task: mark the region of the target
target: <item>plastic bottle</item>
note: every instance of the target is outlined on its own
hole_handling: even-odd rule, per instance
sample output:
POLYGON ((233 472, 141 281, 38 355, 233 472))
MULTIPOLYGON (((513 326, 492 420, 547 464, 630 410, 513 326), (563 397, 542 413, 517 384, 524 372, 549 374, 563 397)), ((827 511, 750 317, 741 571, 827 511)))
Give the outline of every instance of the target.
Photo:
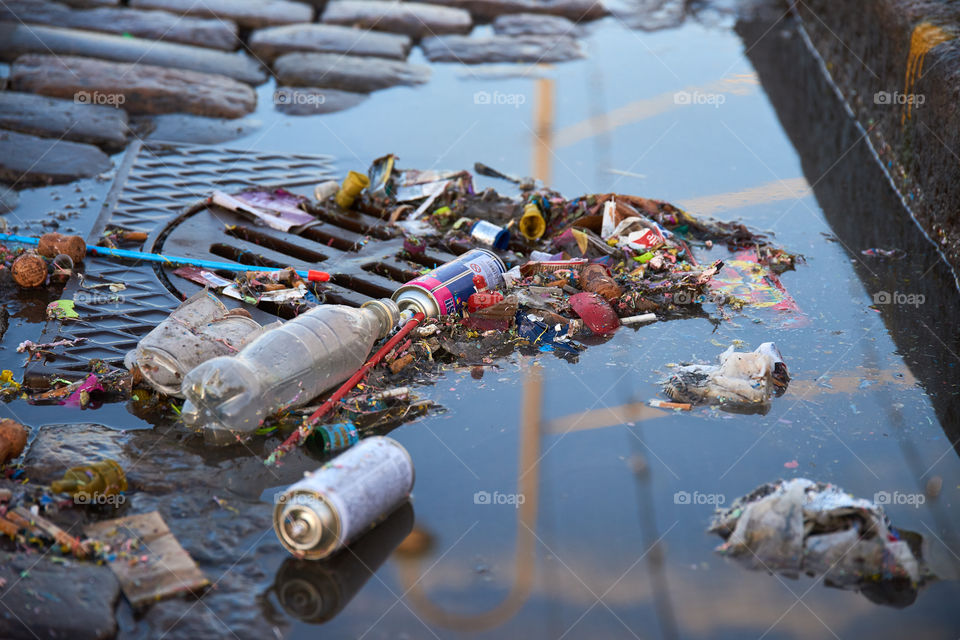
POLYGON ((265 329, 241 309, 229 310, 213 293, 203 290, 196 293, 181 304, 162 322, 141 339, 136 348, 125 360, 128 368, 138 367, 143 378, 156 390, 167 395, 182 397, 181 383, 186 374, 205 361, 215 357, 232 354, 251 341, 265 329))
POLYGON ((585 291, 598 294, 606 300, 611 303, 619 299, 623 292, 621 288, 614 279, 609 276, 607 270, 604 266, 597 264, 591 264, 584 267, 580 275, 581 288, 585 291))
POLYGON ((339 305, 321 305, 259 336, 235 355, 218 357, 199 365, 187 374, 181 387, 186 398, 181 415, 188 426, 203 430, 207 441, 214 444, 226 444, 236 441, 236 435, 249 434, 256 430, 264 418, 280 409, 304 404, 326 390, 347 379, 363 365, 374 343, 392 330, 399 318, 399 309, 393 301, 385 299, 368 302, 360 309, 339 305))

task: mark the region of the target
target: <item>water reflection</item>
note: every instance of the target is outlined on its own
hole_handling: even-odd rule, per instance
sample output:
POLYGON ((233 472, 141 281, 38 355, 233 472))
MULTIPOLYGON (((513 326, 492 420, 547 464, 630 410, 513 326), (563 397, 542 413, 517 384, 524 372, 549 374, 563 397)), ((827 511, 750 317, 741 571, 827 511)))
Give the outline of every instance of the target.
POLYGON ((430 623, 447 628, 473 632, 495 628, 514 617, 530 597, 536 574, 536 526, 539 497, 539 464, 542 457, 540 446, 540 429, 543 388, 542 372, 537 364, 529 370, 525 383, 521 413, 517 494, 525 497, 517 509, 517 521, 515 538, 514 579, 509 591, 500 604, 485 612, 473 614, 452 613, 433 603, 422 585, 424 570, 418 557, 397 558, 400 575, 400 581, 414 611, 430 623))
POLYGON ((321 624, 329 621, 341 612, 413 530, 415 512, 408 501, 376 527, 355 542, 328 559, 320 560, 303 560, 292 558, 285 560, 276 574, 273 585, 260 597, 268 617, 275 619, 270 593, 288 615, 301 621, 313 624, 321 624))

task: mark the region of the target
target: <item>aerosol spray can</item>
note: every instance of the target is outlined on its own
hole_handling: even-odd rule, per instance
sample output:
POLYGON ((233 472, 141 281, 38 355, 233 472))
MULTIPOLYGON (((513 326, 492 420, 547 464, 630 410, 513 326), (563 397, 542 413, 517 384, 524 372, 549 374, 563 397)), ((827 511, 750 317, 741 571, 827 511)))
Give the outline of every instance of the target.
POLYGON ((373 436, 363 440, 289 488, 278 498, 274 511, 274 529, 282 545, 297 557, 313 559, 324 558, 341 548, 401 506, 409 497, 414 481, 414 471, 411 458, 403 446, 389 437, 373 436))
POLYGON ((414 279, 397 289, 392 297, 403 312, 409 309, 422 312, 428 317, 453 314, 466 303, 470 296, 478 290, 474 282, 474 276, 480 276, 488 289, 496 289, 504 283, 503 275, 506 271, 506 267, 502 260, 493 252, 485 249, 472 249, 456 259, 414 279))
POLYGON ((510 235, 509 230, 484 220, 477 220, 470 226, 470 234, 472 239, 477 243, 500 250, 505 250, 509 247, 510 235))

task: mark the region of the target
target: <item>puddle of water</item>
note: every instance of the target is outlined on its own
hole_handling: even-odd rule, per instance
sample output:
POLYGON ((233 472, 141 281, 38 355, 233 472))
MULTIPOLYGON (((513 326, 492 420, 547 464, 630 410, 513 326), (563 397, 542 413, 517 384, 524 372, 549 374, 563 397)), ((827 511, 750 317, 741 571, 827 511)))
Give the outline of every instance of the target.
MULTIPOLYGON (((268 528, 258 490, 226 491, 244 526, 223 509, 210 516, 218 526, 234 526, 215 539, 191 521, 207 519, 210 498, 142 496, 135 506, 164 508, 171 526, 219 588, 201 600, 217 619, 240 636, 267 623, 285 637, 447 637, 468 629, 483 637, 728 637, 891 636, 905 628, 928 637, 956 637, 960 627, 953 610, 960 591, 957 581, 934 583, 903 611, 873 604, 861 595, 827 588, 806 576, 794 581, 746 571, 711 553, 720 540, 704 533, 713 507, 695 496, 721 496, 727 503, 766 481, 798 475, 835 483, 858 496, 920 493, 931 476, 943 478, 942 495, 921 505, 888 504, 893 523, 928 536, 946 557, 957 554, 959 464, 931 400, 906 363, 843 246, 824 240, 831 231, 794 149, 730 25, 703 26, 689 21, 682 28, 654 33, 628 31, 613 18, 592 25, 585 60, 536 70, 537 78, 504 78, 454 65, 433 65, 434 77, 424 88, 381 91, 351 111, 307 118, 280 117, 272 110, 272 85, 259 89, 261 129, 230 147, 333 154, 342 168, 365 168, 371 159, 393 150, 407 167, 462 168, 481 161, 508 173, 537 175, 567 195, 614 190, 678 202, 724 202, 720 215, 774 231, 783 245, 807 255, 808 263, 781 279, 811 321, 804 328, 778 329, 774 317, 759 312, 715 326, 702 318, 619 331, 607 344, 588 349, 574 365, 548 355, 507 360, 477 381, 464 369, 442 375, 424 394, 450 409, 392 432, 409 449, 418 470, 414 502, 417 528, 429 534, 434 544, 418 557, 392 555, 337 616, 320 628, 283 613, 268 590, 287 558, 268 528), (621 407, 655 398, 668 362, 711 360, 736 339, 750 349, 775 339, 795 380, 766 416, 741 416, 703 409, 624 424, 621 407), (520 459, 522 385, 535 361, 543 368, 543 426, 520 459), (519 485, 537 505, 517 508, 519 485)), ((145 425, 117 405, 82 414, 18 403, 1 408, 33 424, 90 420, 128 428, 145 425)), ((165 630, 189 605, 176 601, 159 605, 139 624, 123 612, 122 637, 144 637, 146 628, 165 630)), ((227 480, 246 472, 236 458, 191 447, 196 473, 227 480)), ((159 437, 139 472, 150 478, 153 459, 177 455, 177 440, 159 437)), ((197 607, 180 622, 184 628, 224 629, 197 607)), ((9 358, 23 331, 10 329, 3 348, 9 358)), ((330 571, 314 587, 357 579, 330 571)), ((282 484, 264 474, 259 489, 282 484)), ((22 205, 19 216, 41 212, 22 205)))

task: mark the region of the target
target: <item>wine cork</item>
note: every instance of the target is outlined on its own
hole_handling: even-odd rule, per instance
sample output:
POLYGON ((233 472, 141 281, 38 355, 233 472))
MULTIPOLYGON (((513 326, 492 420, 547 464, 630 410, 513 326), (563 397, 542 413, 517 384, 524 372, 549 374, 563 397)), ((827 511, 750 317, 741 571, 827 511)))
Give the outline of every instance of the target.
POLYGON ((69 256, 75 264, 82 262, 86 252, 86 246, 84 241, 80 236, 72 235, 64 235, 54 232, 50 232, 45 234, 40 238, 37 251, 41 255, 48 258, 53 258, 60 254, 65 254, 69 256))
POLYGON ((38 287, 42 285, 46 282, 47 274, 47 265, 43 258, 35 252, 31 250, 23 253, 15 260, 11 266, 11 270, 14 281, 21 287, 28 288, 38 287))

